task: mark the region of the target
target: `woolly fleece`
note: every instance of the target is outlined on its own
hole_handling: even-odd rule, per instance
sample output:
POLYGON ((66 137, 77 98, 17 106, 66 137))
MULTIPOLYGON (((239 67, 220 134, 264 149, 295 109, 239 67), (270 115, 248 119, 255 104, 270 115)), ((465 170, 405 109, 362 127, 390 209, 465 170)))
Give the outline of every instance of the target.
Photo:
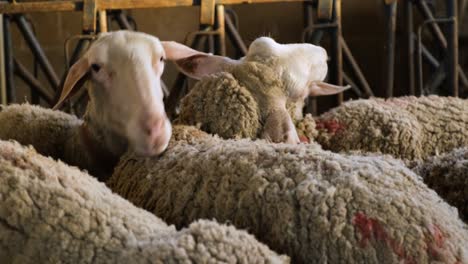
POLYGON ((89 156, 85 146, 82 145, 80 130, 83 121, 75 116, 60 111, 56 111, 38 106, 27 104, 13 104, 3 108, 0 112, 0 140, 14 140, 23 145, 32 145, 40 154, 62 160, 66 163, 88 171, 93 175, 103 180, 110 176, 113 168, 118 160, 113 161, 108 164, 104 165, 102 161, 98 161, 89 156))
POLYGON ((63 112, 50 110, 39 106, 27 104, 14 104, 0 108, 0 139, 5 140, 13 139, 19 142, 23 145, 32 145, 37 151, 43 155, 58 158, 62 156, 65 150, 66 141, 71 137, 70 132, 75 128, 81 125, 83 121, 74 116, 63 112))
POLYGON ((277 255, 244 231, 239 231, 231 226, 220 225, 214 222, 200 220, 179 231, 148 212, 137 208, 122 198, 114 194, 102 183, 76 169, 37 154, 32 148, 25 148, 16 143, 0 141, 0 260, 7 263, 193 263, 286 263, 290 261, 287 257, 277 255))
POLYGON ((180 106, 180 114, 175 123, 183 124, 194 125, 204 131, 212 134, 216 134, 224 138, 248 138, 255 139, 261 136, 263 125, 271 112, 275 110, 270 107, 273 105, 277 105, 274 100, 285 97, 285 92, 279 76, 271 69, 271 67, 259 62, 247 62, 236 66, 229 72, 223 72, 216 74, 210 75, 199 81, 181 101, 180 106))
POLYGON ((468 223, 468 147, 456 149, 448 153, 438 156, 431 157, 422 162, 420 162, 412 169, 418 174, 423 177, 424 181, 429 187, 433 189, 450 204, 458 208, 460 214, 464 221, 468 223))
POLYGON ((322 150, 314 144, 289 145, 285 144, 268 144, 263 141, 210 139, 189 144, 177 141, 161 157, 141 159, 129 153, 123 156, 113 175, 107 183, 110 188, 135 204, 152 212, 172 224, 182 227, 197 219, 214 218, 219 221, 232 223, 237 227, 246 229, 277 252, 288 254, 295 263, 437 263, 468 263, 468 228, 458 217, 455 209, 447 204, 432 190, 422 183, 421 179, 400 161, 389 158, 342 155, 322 150))
POLYGON ((381 99, 358 100, 348 102, 321 115, 316 121, 319 133, 316 139, 324 148, 336 152, 354 150, 358 150, 370 152, 379 152, 403 159, 422 159, 434 155, 446 152, 459 147, 468 146, 468 100, 451 97, 429 96, 425 97, 402 97, 385 100, 381 99))

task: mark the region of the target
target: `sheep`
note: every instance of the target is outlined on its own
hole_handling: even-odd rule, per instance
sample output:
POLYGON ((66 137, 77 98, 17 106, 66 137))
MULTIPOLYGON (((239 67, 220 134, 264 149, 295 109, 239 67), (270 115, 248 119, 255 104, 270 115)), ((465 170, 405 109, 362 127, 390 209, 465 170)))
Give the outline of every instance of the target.
POLYGON ((432 95, 419 97, 410 96, 388 99, 374 98, 374 99, 350 101, 319 116, 315 121, 318 134, 315 140, 326 149, 337 152, 343 151, 358 150, 365 152, 379 152, 392 155, 397 158, 413 160, 420 159, 446 152, 459 147, 468 146, 468 100, 454 97, 444 97, 432 95))
POLYGON ((129 202, 113 193, 102 183, 77 169, 38 154, 34 149, 22 146, 15 142, 0 141, 0 258, 3 263, 193 263, 213 263, 217 262, 232 263, 289 263, 289 258, 284 255, 278 255, 246 232, 236 229, 232 226, 222 225, 212 221, 200 220, 179 231, 172 225, 168 225, 159 218, 134 206, 129 202))
POLYGON ((336 94, 344 91, 350 87, 335 86, 323 82, 327 73, 327 52, 321 47, 310 44, 280 44, 268 37, 261 37, 253 41, 249 48, 247 55, 239 60, 234 60, 218 56, 202 55, 197 55, 181 60, 177 64, 180 70, 191 77, 199 80, 196 84, 181 101, 179 115, 174 122, 180 124, 194 125, 209 133, 216 134, 224 138, 239 138, 264 139, 274 142, 300 143, 300 139, 294 126, 294 120, 302 118, 302 110, 305 98, 311 95, 315 96, 336 94))
POLYGON ((134 204, 151 212, 177 227, 183 227, 197 219, 214 218, 223 223, 228 222, 239 228, 246 229, 278 253, 289 255, 293 263, 468 263, 468 228, 458 217, 457 210, 446 203, 400 160, 378 155, 372 156, 348 155, 322 150, 318 144, 274 144, 259 140, 253 141, 248 139, 228 140, 208 137, 191 143, 175 142, 159 157, 140 158, 129 152, 122 157, 112 176, 106 183, 111 189, 134 204))
MULTIPOLYGON (((263 37, 257 39, 252 43, 246 56, 238 61, 226 59, 216 64, 224 66, 213 70, 212 63, 221 59, 208 56, 184 59, 190 62, 186 68, 195 69, 191 76, 201 79, 182 100, 180 106, 180 114, 174 123, 194 125, 209 133, 216 134, 227 139, 252 138, 270 138, 274 142, 292 142, 316 140, 327 149, 334 151, 359 150, 391 154, 398 158, 417 159, 448 151, 456 147, 468 145, 468 100, 450 97, 431 96, 394 98, 387 100, 379 98, 352 101, 323 114, 315 120, 304 118, 302 113, 305 97, 312 95, 331 94, 345 91, 345 87, 328 86, 322 82, 324 89, 305 89, 302 80, 322 81, 327 72, 326 53, 322 48, 307 44, 294 44, 282 45, 269 38, 263 37), (299 123, 311 129, 307 134, 302 131, 300 140, 295 131, 299 123), (301 52, 309 48, 308 57, 301 52), (201 75, 196 70, 203 71, 201 75), (445 128, 451 128, 446 133, 445 128)), ((179 65, 183 72, 184 64, 179 65)))
POLYGON ((0 139, 12 139, 24 144, 31 144, 43 154, 57 158, 86 170, 103 181, 110 175, 119 158, 128 148, 143 156, 159 155, 167 146, 171 136, 171 124, 165 113, 160 78, 164 68, 165 59, 176 62, 199 53, 183 45, 175 42, 161 41, 157 38, 143 33, 124 30, 100 34, 87 51, 70 69, 66 78, 61 96, 54 109, 58 109, 86 78, 91 80, 88 90, 90 99, 83 120, 46 109, 27 105, 14 105, 3 108, 0 113, 0 139))
POLYGON ((422 177, 427 185, 434 190, 450 204, 458 208, 462 218, 466 222, 468 222, 468 147, 455 149, 442 155, 429 157, 426 160, 414 162, 411 165, 412 170, 422 177))

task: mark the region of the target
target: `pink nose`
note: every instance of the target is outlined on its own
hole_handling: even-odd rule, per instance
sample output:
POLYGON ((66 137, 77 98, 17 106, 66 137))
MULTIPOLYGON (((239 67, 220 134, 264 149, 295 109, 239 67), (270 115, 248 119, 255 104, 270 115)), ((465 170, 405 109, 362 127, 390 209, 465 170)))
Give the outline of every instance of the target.
POLYGON ((148 136, 150 142, 154 142, 156 139, 163 131, 164 118, 156 116, 150 116, 150 117, 144 120, 142 120, 141 124, 141 128, 145 134, 146 135, 148 136))

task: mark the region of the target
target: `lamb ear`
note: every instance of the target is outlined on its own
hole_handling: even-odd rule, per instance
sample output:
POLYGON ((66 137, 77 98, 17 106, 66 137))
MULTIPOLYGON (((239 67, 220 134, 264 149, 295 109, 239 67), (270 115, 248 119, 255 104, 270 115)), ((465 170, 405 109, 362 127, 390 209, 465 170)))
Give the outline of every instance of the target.
POLYGON ((87 74, 89 70, 89 62, 87 58, 81 58, 70 68, 66 77, 60 97, 56 104, 53 108, 53 110, 57 110, 63 103, 67 99, 82 85, 77 85, 78 83, 82 84, 85 82, 80 82, 87 74))
POLYGON ((211 74, 228 70, 231 66, 236 64, 239 62, 226 57, 209 54, 198 51, 176 42, 170 41, 161 41, 163 46, 168 60, 174 61, 179 70, 188 76, 195 79, 200 79, 203 77, 211 74))
POLYGON ((350 85, 344 86, 339 86, 319 81, 315 82, 313 82, 311 86, 309 88, 309 95, 311 96, 315 96, 332 95, 340 93, 352 87, 350 85))

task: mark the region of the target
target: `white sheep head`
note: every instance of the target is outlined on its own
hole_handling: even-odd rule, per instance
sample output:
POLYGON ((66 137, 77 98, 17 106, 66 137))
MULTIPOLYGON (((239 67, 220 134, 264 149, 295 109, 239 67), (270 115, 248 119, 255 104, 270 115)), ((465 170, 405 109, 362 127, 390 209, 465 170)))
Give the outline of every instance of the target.
POLYGON ((251 44, 245 57, 238 60, 233 60, 228 58, 199 52, 192 56, 175 62, 181 71, 192 78, 199 79, 212 74, 222 72, 230 72, 246 63, 257 62, 267 65, 279 78, 282 85, 282 92, 265 93, 255 98, 259 106, 269 109, 261 109, 269 115, 262 121, 264 125, 261 137, 276 142, 299 143, 299 137, 286 107, 286 102, 303 102, 309 96, 317 96, 337 94, 349 88, 349 86, 344 87, 333 85, 323 82, 327 74, 327 52, 321 47, 306 43, 296 44, 280 44, 268 37, 260 37, 251 44))
POLYGON ((128 147, 139 155, 150 156, 159 154, 165 150, 171 137, 171 125, 166 115, 163 102, 163 94, 160 78, 163 72, 165 59, 172 60, 179 60, 192 55, 183 45, 166 45, 157 38, 148 34, 123 30, 107 33, 101 33, 83 56, 71 67, 65 80, 61 96, 54 109, 58 108, 63 102, 75 92, 84 79, 88 79, 92 82, 88 89, 90 99, 85 120, 89 122, 88 126, 97 127, 106 132, 104 136, 112 153, 120 153, 128 147))

